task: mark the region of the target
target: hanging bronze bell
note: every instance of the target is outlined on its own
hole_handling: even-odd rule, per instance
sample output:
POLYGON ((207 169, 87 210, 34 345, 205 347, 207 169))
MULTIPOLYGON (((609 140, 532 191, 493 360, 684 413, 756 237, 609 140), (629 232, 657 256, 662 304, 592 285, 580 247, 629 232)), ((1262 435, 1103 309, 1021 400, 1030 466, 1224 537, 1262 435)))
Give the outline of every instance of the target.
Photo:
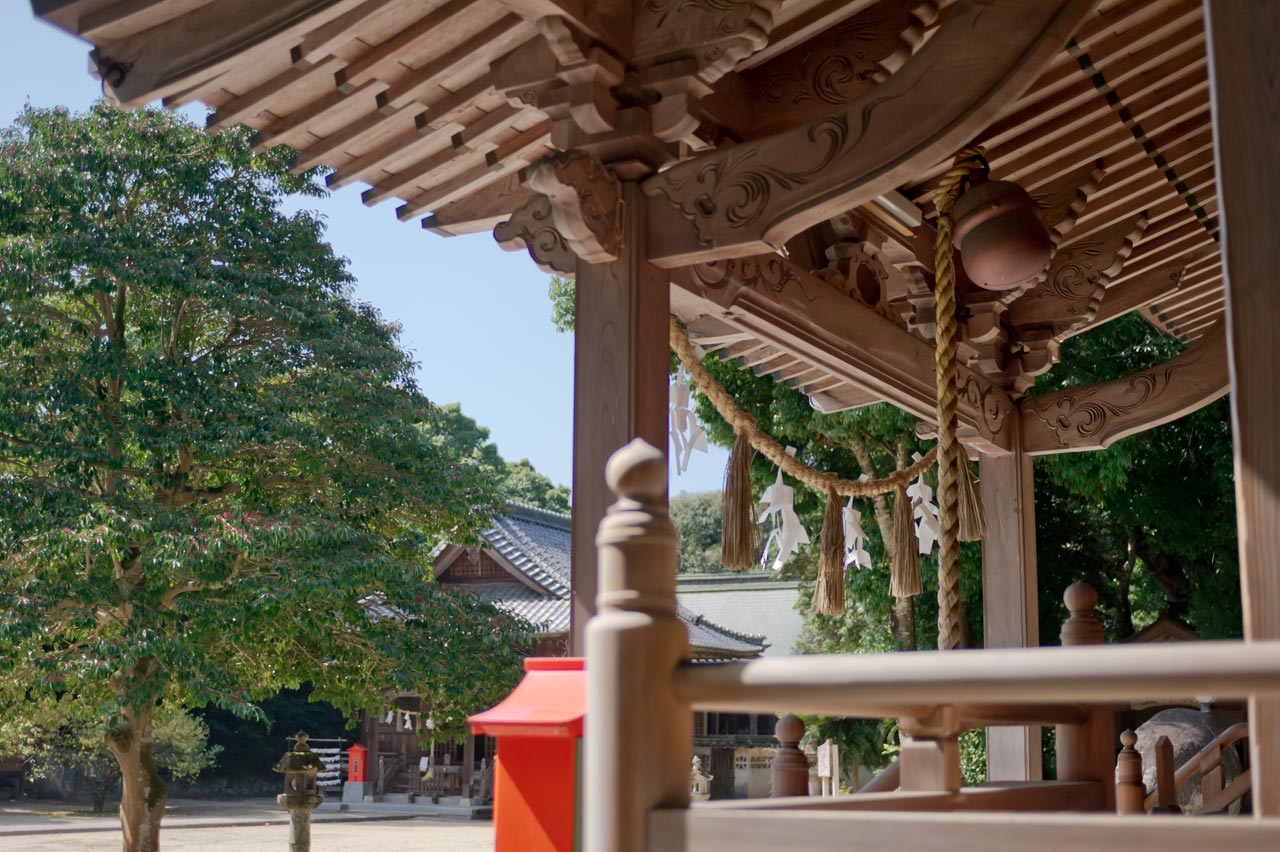
POLYGON ((988 181, 975 185, 956 201, 953 209, 954 243, 959 248, 964 272, 977 285, 990 290, 1007 290, 1026 282, 1042 271, 1049 261, 1053 247, 1047 230, 1039 218, 1036 203, 1023 188, 1010 181, 988 181))

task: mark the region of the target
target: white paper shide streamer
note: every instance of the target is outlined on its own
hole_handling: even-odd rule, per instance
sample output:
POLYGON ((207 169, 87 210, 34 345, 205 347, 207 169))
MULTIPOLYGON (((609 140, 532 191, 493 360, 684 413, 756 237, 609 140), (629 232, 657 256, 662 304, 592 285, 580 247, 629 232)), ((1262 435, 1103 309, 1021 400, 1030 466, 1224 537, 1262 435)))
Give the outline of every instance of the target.
POLYGON ((854 499, 850 497, 846 506, 842 510, 842 521, 845 545, 844 563, 846 567, 851 566, 857 569, 863 569, 870 568, 872 564, 871 557, 866 547, 866 535, 861 524, 861 514, 854 504, 854 499))
MULTIPOLYGON (((789 558, 810 540, 794 508, 794 488, 785 484, 780 468, 775 483, 763 491, 760 502, 767 504, 760 516, 759 523, 769 528, 761 557, 761 566, 765 565, 772 558, 772 570, 779 571, 789 558)), ((787 454, 794 456, 796 448, 788 447, 787 454)))
MULTIPOLYGON (((907 495, 911 499, 920 555, 927 555, 932 551, 940 535, 939 507, 934 500, 934 490, 925 482, 923 472, 906 490, 907 495)), ((919 453, 915 453, 912 458, 917 462, 921 457, 919 453)))
POLYGON ((669 391, 669 431, 677 473, 682 474, 686 472, 692 453, 696 451, 704 453, 708 453, 708 440, 697 420, 691 406, 691 390, 686 372, 680 368, 672 379, 669 391))

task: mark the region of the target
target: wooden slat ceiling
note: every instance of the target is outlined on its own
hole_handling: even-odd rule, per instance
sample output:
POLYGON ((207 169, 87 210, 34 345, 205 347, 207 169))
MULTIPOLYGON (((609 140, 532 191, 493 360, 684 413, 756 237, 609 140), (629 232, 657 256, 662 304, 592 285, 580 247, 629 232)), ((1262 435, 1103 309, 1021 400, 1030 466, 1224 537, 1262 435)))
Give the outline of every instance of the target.
MULTIPOLYGON (((215 52, 179 86, 158 82, 167 106, 202 101, 213 109, 211 126, 244 123, 257 131, 262 145, 287 144, 299 149, 298 169, 328 164, 330 187, 363 182, 367 205, 397 200, 396 214, 402 221, 468 205, 478 195, 518 197, 520 170, 552 151, 549 118, 534 108, 509 103, 490 83, 490 65, 539 34, 535 25, 498 0, 331 0, 322 11, 296 21, 284 15, 271 33, 234 52, 234 62, 215 52)), ((1217 246, 1217 207, 1203 21, 1198 0, 1105 0, 1055 62, 976 141, 987 146, 994 177, 1017 180, 1034 193, 1046 192, 1099 166, 1104 175, 1063 244, 1069 246, 1115 230, 1145 212, 1149 222, 1120 273, 1109 282, 1108 299, 1123 307, 1126 284, 1171 261, 1194 259, 1177 290, 1140 309, 1151 323, 1186 342, 1202 336, 1222 313, 1222 268, 1217 246)), ((194 21, 213 4, 253 6, 238 0, 34 0, 37 14, 95 43, 103 55, 137 45, 175 23, 194 21)), ((832 409, 868 402, 865 393, 712 322, 704 328, 710 348, 726 348, 749 366, 800 386, 832 409)), ((869 7, 875 0, 782 0, 769 46, 744 65, 759 64, 869 7)), ((933 186, 947 164, 941 164, 900 189, 931 218, 933 186)), ((927 228, 897 236, 908 251, 927 246, 927 228)), ((493 220, 472 219, 470 230, 492 226, 493 220)), ((822 266, 820 244, 813 251, 814 266, 822 266)), ((281 0, 280 7, 307 5, 301 0, 281 0)))

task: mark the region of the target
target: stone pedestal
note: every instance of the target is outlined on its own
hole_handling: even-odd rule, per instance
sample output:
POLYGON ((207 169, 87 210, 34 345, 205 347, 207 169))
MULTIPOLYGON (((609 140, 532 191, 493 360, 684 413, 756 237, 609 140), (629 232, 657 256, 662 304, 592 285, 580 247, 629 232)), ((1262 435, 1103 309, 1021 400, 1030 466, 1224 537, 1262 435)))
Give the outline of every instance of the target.
POLYGON ((277 795, 277 803, 287 809, 290 815, 290 831, 289 852, 310 852, 311 846, 310 832, 312 811, 323 801, 323 796, 312 794, 301 795, 289 793, 277 795))
POLYGON ((343 785, 341 802, 346 803, 362 803, 366 800, 367 788, 370 786, 368 782, 362 782, 348 781, 343 785))

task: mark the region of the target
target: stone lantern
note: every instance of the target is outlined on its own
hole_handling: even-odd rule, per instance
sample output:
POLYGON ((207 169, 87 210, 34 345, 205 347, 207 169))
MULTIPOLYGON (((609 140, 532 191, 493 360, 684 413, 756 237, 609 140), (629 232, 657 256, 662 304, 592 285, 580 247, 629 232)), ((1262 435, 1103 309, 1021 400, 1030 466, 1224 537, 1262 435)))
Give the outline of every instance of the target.
POLYGON ((317 775, 325 767, 322 761, 308 746, 308 735, 300 730, 294 737, 295 744, 292 750, 286 752, 273 769, 284 775, 284 792, 277 797, 278 803, 289 811, 291 828, 289 852, 309 852, 311 813, 324 799, 317 791, 317 775))
POLYGON ((692 801, 707 801, 710 797, 710 783, 714 777, 704 772, 701 757, 695 755, 692 760, 690 783, 691 787, 690 796, 692 801))

